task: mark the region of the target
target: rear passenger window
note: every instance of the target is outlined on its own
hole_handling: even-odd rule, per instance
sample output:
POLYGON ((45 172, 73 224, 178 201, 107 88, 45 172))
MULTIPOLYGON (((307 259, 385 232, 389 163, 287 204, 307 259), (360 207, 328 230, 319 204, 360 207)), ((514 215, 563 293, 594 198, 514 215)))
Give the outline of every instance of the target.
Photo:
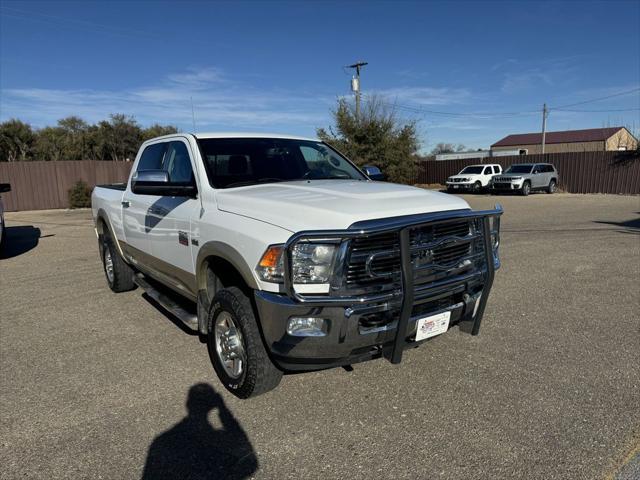
POLYGON ((484 170, 484 175, 488 175, 492 173, 492 167, 486 167, 484 170))
POLYGON ((142 154, 137 167, 137 171, 148 170, 158 170, 162 169, 163 159, 167 143, 156 143, 145 148, 142 154))
POLYGON ((493 172, 496 174, 500 173, 500 170, 498 166, 493 166, 493 172))
POLYGON ((169 173, 169 181, 179 183, 194 183, 195 180, 188 150, 185 144, 180 141, 174 141, 169 143, 164 162, 164 168, 169 173))

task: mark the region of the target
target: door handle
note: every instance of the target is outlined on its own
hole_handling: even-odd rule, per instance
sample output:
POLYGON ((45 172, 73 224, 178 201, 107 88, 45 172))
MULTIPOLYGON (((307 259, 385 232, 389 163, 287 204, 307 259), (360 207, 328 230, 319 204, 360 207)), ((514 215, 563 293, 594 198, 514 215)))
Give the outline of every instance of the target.
POLYGON ((123 208, 129 208, 130 206, 130 201, 122 201, 121 204, 123 208))

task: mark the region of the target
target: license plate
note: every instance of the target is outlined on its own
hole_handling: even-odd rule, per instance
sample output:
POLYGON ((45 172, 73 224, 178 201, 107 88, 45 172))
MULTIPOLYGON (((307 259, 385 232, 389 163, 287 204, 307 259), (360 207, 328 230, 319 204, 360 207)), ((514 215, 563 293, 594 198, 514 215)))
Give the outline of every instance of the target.
POLYGON ((419 319, 417 322, 416 341, 423 340, 443 333, 447 331, 449 324, 451 313, 452 312, 448 311, 419 319))
POLYGON ((459 187, 459 185, 453 185, 454 190, 455 189, 458 189, 459 187))

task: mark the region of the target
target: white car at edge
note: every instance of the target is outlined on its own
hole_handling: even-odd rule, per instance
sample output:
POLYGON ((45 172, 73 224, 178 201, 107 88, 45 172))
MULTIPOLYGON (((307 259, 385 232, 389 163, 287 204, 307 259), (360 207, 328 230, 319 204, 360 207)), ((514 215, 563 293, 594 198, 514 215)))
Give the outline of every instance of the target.
POLYGON ((398 364, 404 350, 446 331, 452 324, 465 323, 477 335, 497 267, 501 208, 474 212, 462 198, 413 187, 375 181, 327 144, 315 139, 282 135, 219 133, 215 134, 176 134, 149 140, 140 147, 127 184, 97 186, 91 197, 101 259, 108 285, 115 293, 140 288, 191 328, 205 336, 212 365, 225 388, 242 399, 275 389, 284 373, 342 366, 383 356, 398 364))

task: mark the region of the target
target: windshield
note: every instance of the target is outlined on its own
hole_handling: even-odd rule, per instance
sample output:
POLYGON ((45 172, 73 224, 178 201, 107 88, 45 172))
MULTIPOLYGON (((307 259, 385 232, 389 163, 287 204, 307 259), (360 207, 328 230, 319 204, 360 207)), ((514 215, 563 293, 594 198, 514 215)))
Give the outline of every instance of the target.
POLYGON ((460 174, 481 174, 483 170, 484 167, 480 166, 468 166, 461 171, 460 174))
POLYGON ((530 173, 533 166, 534 165, 528 164, 522 164, 518 165, 513 165, 508 168, 505 173, 518 173, 525 174, 530 173))
POLYGON ((222 138, 218 139, 198 139, 210 183, 215 188, 230 188, 255 184, 287 181, 331 179, 340 180, 366 180, 365 176, 349 161, 327 145, 320 142, 289 139, 255 138, 222 138))

